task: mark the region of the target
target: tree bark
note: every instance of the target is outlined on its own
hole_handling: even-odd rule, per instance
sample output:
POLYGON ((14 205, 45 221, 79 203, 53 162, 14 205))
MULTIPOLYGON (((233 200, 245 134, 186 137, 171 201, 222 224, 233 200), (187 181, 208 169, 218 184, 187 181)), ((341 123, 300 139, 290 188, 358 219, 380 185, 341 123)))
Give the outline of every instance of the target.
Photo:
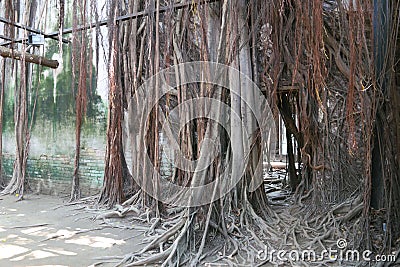
POLYGON ((44 57, 24 52, 15 51, 15 50, 0 46, 0 55, 7 58, 10 58, 18 60, 24 60, 25 62, 38 64, 44 66, 56 69, 59 65, 59 64, 57 60, 51 60, 44 57))
MULTIPOLYGON (((78 75, 79 77, 76 99, 75 103, 76 107, 75 137, 76 138, 75 149, 74 171, 73 175, 72 184, 71 196, 70 201, 75 201, 81 198, 79 170, 81 139, 81 133, 83 121, 86 112, 87 102, 87 81, 88 67, 89 69, 89 73, 91 73, 90 69, 92 68, 92 62, 88 60, 86 55, 87 47, 91 48, 91 41, 87 44, 85 40, 87 38, 87 34, 83 32, 74 32, 75 36, 74 40, 80 40, 80 48, 75 57, 79 59, 79 63, 78 68, 74 67, 73 69, 79 69, 78 75)), ((81 4, 82 8, 80 17, 84 24, 86 19, 86 2, 85 0, 81 4)), ((73 61, 72 64, 76 65, 78 63, 73 61)), ((92 78, 90 74, 89 81, 92 78)))
POLYGON ((291 106, 288 95, 282 92, 278 99, 278 107, 286 128, 287 147, 288 159, 288 168, 290 183, 291 188, 294 193, 297 187, 300 183, 301 179, 297 173, 295 165, 294 148, 292 138, 292 134, 297 143, 298 147, 303 148, 303 138, 296 125, 295 119, 293 118, 295 115, 291 106))
MULTIPOLYGON (((19 85, 16 78, 15 89, 15 96, 14 117, 15 127, 16 149, 16 156, 14 164, 13 175, 11 181, 3 191, 5 193, 16 194, 19 200, 22 200, 24 195, 25 189, 27 161, 29 152, 30 136, 28 125, 28 82, 31 74, 29 61, 30 59, 26 60, 26 53, 22 53, 21 55, 20 74, 20 78, 19 85)), ((37 7, 37 1, 30 2, 28 24, 29 26, 33 25, 37 7)), ((17 13, 19 13, 19 6, 17 6, 17 13)), ((26 49, 25 44, 21 48, 26 49)), ((16 64, 16 76, 18 64, 16 64)), ((19 14, 15 17, 19 18, 19 14)))
MULTIPOLYGON (((108 112, 107 137, 104 179, 102 192, 98 201, 102 204, 107 204, 108 206, 112 206, 123 201, 123 158, 122 128, 123 112, 123 96, 122 89, 119 82, 119 70, 117 61, 118 57, 118 30, 114 21, 110 19, 109 32, 110 39, 109 70, 109 103, 108 112)), ((118 10, 118 4, 111 0, 110 6, 112 7, 111 10, 110 18, 116 18, 118 10)))

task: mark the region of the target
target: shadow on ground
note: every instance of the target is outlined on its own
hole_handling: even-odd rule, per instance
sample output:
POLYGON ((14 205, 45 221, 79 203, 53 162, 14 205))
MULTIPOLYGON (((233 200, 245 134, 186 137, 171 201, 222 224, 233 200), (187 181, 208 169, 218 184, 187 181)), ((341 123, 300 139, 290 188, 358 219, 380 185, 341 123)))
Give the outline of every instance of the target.
MULTIPOLYGON (((2 196, 0 202, 0 266, 82 266, 92 266, 102 258, 102 262, 109 256, 120 256, 139 250, 140 234, 136 229, 120 229, 104 225, 101 220, 93 220, 94 214, 78 205, 66 206, 63 200, 57 197, 29 195, 22 201, 16 202, 17 197, 11 196, 2 196)), ((111 262, 108 266, 114 266, 111 262)))

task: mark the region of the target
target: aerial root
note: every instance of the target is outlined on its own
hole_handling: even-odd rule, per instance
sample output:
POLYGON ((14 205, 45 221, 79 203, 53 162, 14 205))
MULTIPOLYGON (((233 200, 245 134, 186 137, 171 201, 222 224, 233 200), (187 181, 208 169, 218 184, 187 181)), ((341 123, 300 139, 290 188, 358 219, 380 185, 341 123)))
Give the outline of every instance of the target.
POLYGON ((168 241, 170 237, 174 236, 178 231, 180 231, 186 222, 186 221, 183 217, 181 220, 167 231, 165 232, 160 236, 155 239, 143 249, 142 250, 140 253, 143 253, 147 251, 158 247, 160 243, 161 244, 162 244, 168 241))
POLYGON ((44 242, 49 240, 56 239, 60 237, 66 238, 70 238, 79 234, 85 233, 93 231, 96 231, 104 229, 106 227, 97 227, 95 228, 89 229, 85 229, 77 231, 73 231, 69 236, 67 236, 64 234, 55 234, 51 235, 46 238, 39 241, 40 242, 44 242))
POLYGON ((122 260, 119 264, 120 265, 124 264, 124 266, 142 266, 148 264, 152 264, 160 262, 163 262, 161 266, 169 266, 173 260, 173 258, 177 253, 178 247, 182 245, 184 246, 186 242, 181 242, 187 234, 193 218, 193 216, 190 218, 186 216, 182 216, 180 221, 174 226, 170 229, 161 235, 157 237, 138 253, 130 255, 122 260), (160 252, 141 259, 138 257, 140 257, 148 252, 148 251, 159 248, 160 252), (172 244, 165 250, 163 250, 164 245, 172 236, 176 236, 172 244))
POLYGON ((132 205, 128 207, 124 208, 120 205, 116 205, 115 210, 110 211, 103 213, 100 214, 95 217, 96 220, 100 219, 111 218, 122 218, 126 216, 131 212, 139 216, 140 212, 137 208, 132 205))
POLYGON ((139 191, 135 193, 137 194, 135 194, 123 203, 122 206, 127 206, 131 205, 135 203, 137 203, 137 202, 139 199, 141 192, 142 194, 141 190, 137 190, 139 191))
MULTIPOLYGON (((196 213, 189 215, 190 209, 186 208, 176 209, 172 212, 165 211, 166 217, 160 218, 151 218, 151 214, 148 212, 128 218, 149 224, 140 228, 145 237, 143 241, 145 245, 140 251, 127 255, 123 258, 114 258, 119 260, 118 266, 139 266, 157 264, 164 266, 175 266, 184 264, 194 266, 205 263, 222 263, 233 266, 246 266, 249 262, 264 264, 268 261, 271 265, 280 266, 276 259, 260 259, 258 252, 268 249, 307 250, 322 251, 336 244, 336 240, 340 237, 350 238, 345 224, 352 221, 360 215, 362 210, 362 202, 358 199, 354 198, 332 208, 329 212, 307 221, 303 220, 309 215, 304 212, 305 207, 299 207, 282 211, 274 210, 273 220, 266 221, 257 214, 250 204, 238 212, 230 211, 222 211, 223 219, 214 218, 208 213, 201 230, 201 244, 196 243, 196 253, 187 253, 189 240, 193 240, 195 226, 193 221, 196 213), (226 241, 224 245, 217 244, 211 249, 203 245, 210 232, 210 227, 226 241), (213 255, 217 257, 210 261, 208 257, 213 255)), ((124 217, 128 213, 136 213, 134 208, 130 207, 125 208, 119 207, 115 210, 98 217, 104 219, 112 217, 124 217)), ((290 266, 314 266, 314 264, 306 261, 294 262, 289 261, 285 262, 290 266)), ((324 259, 314 263, 320 266, 327 266, 333 262, 324 259)))
POLYGON ((155 233, 155 228, 160 224, 161 218, 157 217, 152 219, 151 218, 150 222, 153 221, 151 226, 147 232, 145 234, 146 236, 151 235, 155 233))

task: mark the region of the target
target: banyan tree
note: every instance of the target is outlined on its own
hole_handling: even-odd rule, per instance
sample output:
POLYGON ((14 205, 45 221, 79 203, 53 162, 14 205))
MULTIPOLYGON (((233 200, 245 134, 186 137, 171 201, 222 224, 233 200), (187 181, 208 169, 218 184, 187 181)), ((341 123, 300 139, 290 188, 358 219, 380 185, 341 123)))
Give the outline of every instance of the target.
MULTIPOLYGON (((301 1, 217 0, 173 1, 147 0, 106 0, 103 8, 88 0, 74 0, 72 4, 75 13, 71 30, 65 30, 62 18, 67 7, 63 0, 59 6, 59 32, 56 36, 61 43, 63 35, 72 33, 73 75, 76 87, 76 152, 71 201, 80 198, 78 173, 81 126, 87 103, 87 88, 93 73, 87 66, 104 54, 107 60, 108 105, 104 180, 98 203, 114 209, 100 218, 145 215, 150 223, 147 233, 150 237, 144 248, 122 258, 120 265, 133 266, 159 263, 163 266, 198 265, 205 261, 228 264, 265 263, 258 253, 265 248, 287 248, 324 250, 339 239, 345 239, 356 249, 367 249, 375 253, 390 253, 400 246, 400 180, 399 46, 398 42, 400 1, 354 0, 301 1), (279 143, 277 124, 281 117, 286 129, 290 197, 286 206, 271 205, 267 197, 263 180, 269 168, 268 162, 279 143), (379 242, 373 242, 373 234, 382 236, 379 242), (106 14, 107 20, 100 20, 100 12, 106 14), (170 170, 168 175, 163 174, 167 165, 170 170)), ((18 192, 23 193, 24 175, 29 148, 29 128, 25 100, 28 65, 23 56, 15 68, 20 77, 14 114, 16 119, 17 153, 13 178, 3 193, 18 192)), ((30 11, 36 13, 31 2, 30 11)))

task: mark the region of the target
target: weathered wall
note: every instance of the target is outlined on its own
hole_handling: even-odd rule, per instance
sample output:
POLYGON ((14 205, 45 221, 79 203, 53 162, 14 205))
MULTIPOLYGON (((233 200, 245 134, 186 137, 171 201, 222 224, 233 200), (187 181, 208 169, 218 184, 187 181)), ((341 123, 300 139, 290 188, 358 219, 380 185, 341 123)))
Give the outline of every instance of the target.
MULTIPOLYGON (((63 44, 63 54, 59 55, 59 43, 54 40, 47 40, 44 46, 46 58, 54 58, 60 61, 60 65, 57 69, 39 68, 32 64, 33 71, 31 83, 27 88, 28 94, 27 108, 29 121, 28 126, 32 127, 27 168, 27 179, 32 190, 36 192, 55 194, 69 194, 71 189, 71 182, 73 174, 75 149, 75 100, 78 80, 73 75, 71 46, 63 44)), ((99 68, 100 77, 87 77, 87 103, 81 136, 81 161, 80 165, 81 187, 84 195, 93 194, 99 190, 103 179, 107 112, 107 87, 106 74, 102 69, 106 67, 103 62, 99 68)), ((15 154, 14 119, 14 105, 15 89, 19 84, 19 79, 14 77, 18 72, 13 71, 9 60, 6 67, 5 94, 3 112, 3 149, 0 153, 3 157, 3 173, 9 180, 12 174, 15 154)), ((87 74, 92 67, 92 73, 96 73, 94 66, 88 65, 87 74)))
MULTIPOLYGON (((71 183, 74 167, 74 159, 69 155, 42 155, 38 157, 28 157, 27 176, 29 186, 33 193, 38 193, 56 195, 68 195, 71 190, 71 183)), ((82 194, 87 196, 98 193, 102 185, 104 170, 104 153, 101 151, 93 149, 86 149, 81 152, 82 156, 80 167, 81 186, 82 194)), ((8 181, 11 178, 12 174, 14 158, 15 156, 11 154, 3 154, 3 174, 8 181)))
MULTIPOLYGON (((74 170, 75 136, 73 125, 62 123, 55 127, 51 127, 47 124, 35 127, 32 133, 30 149, 27 166, 27 179, 29 188, 32 192, 37 193, 56 195, 66 195, 70 194, 71 188, 71 182, 74 170)), ((81 188, 83 196, 94 195, 100 191, 102 184, 104 172, 104 156, 105 138, 102 127, 95 127, 87 124, 82 133, 82 139, 80 168, 81 188)), ((15 157, 15 145, 14 136, 11 131, 7 131, 3 136, 4 149, 3 152, 3 176, 7 181, 11 179, 15 157)))
MULTIPOLYGON (((39 193, 57 195, 69 195, 71 190, 71 183, 73 174, 75 149, 75 129, 74 98, 70 89, 65 84, 70 84, 61 79, 57 84, 57 90, 53 91, 53 80, 43 83, 43 87, 40 92, 35 112, 31 137, 27 169, 27 179, 30 190, 39 193)), ((96 91, 92 93, 92 99, 88 108, 81 135, 80 183, 83 196, 93 195, 99 192, 103 183, 106 128, 106 105, 105 100, 99 97, 96 91)), ((6 92, 5 124, 4 122, 2 161, 3 165, 2 172, 6 182, 11 179, 15 157, 15 145, 13 107, 13 90, 10 86, 6 92)), ((162 146, 163 155, 161 163, 161 176, 166 177, 173 175, 174 152, 167 147, 162 146)), ((160 142, 165 143, 164 137, 161 133, 160 142)), ((128 165, 132 164, 129 158, 127 158, 128 165)), ((29 109, 31 113, 33 109, 31 105, 29 109)))

